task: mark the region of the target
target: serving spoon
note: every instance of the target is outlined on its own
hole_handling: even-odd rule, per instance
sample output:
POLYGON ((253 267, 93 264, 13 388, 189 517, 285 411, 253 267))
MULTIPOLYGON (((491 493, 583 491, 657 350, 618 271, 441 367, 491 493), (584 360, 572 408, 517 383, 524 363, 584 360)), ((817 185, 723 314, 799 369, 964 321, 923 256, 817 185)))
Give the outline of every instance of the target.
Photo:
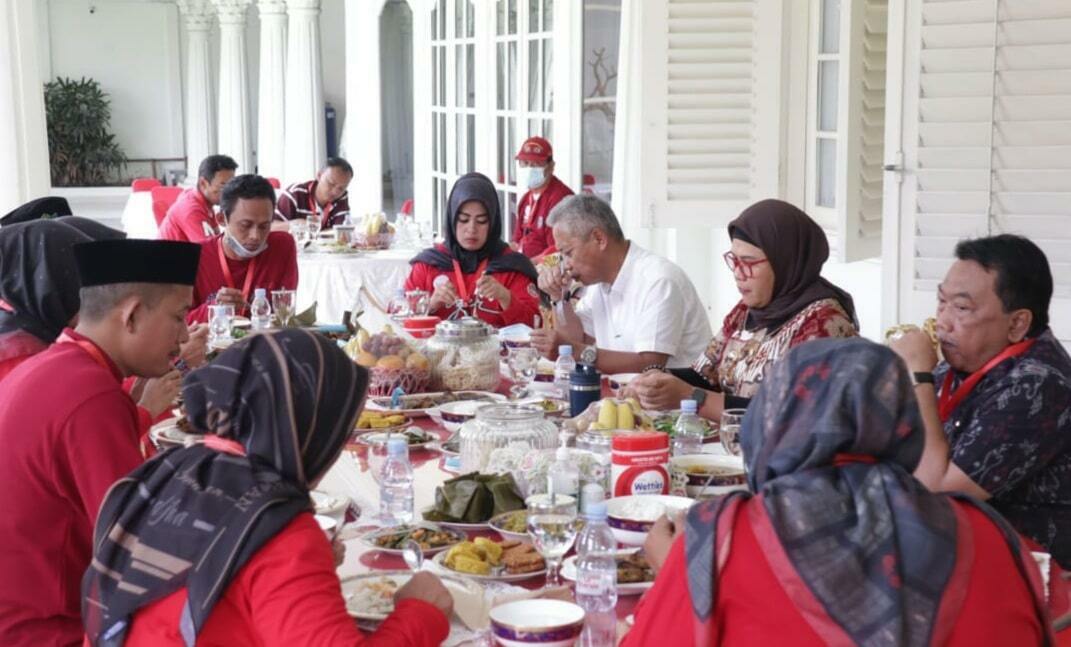
POLYGON ((422 550, 419 544, 414 539, 407 539, 402 546, 402 556, 409 569, 415 573, 421 570, 424 559, 422 550))

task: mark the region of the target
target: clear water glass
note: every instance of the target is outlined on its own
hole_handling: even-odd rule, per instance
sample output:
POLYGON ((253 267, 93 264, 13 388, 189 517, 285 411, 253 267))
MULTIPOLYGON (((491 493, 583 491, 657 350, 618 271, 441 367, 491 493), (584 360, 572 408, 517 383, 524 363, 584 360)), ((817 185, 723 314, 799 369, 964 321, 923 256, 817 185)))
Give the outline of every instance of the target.
POLYGON ((428 313, 430 296, 428 291, 418 289, 405 292, 405 297, 407 301, 410 314, 414 316, 426 316, 428 313))
POLYGON ((306 217, 306 218, 309 240, 316 240, 322 228, 322 216, 319 214, 314 214, 306 217))
POLYGON ((739 435, 743 419, 747 409, 725 409, 721 415, 719 433, 721 443, 726 452, 734 456, 739 456, 742 452, 739 435))
POLYGON ((308 233, 308 224, 306 220, 296 219, 289 222, 289 232, 294 238, 297 246, 299 250, 303 248, 305 243, 309 240, 308 233))
POLYGON ((562 559, 572 546, 577 534, 577 509, 575 500, 564 501, 550 497, 537 497, 528 499, 528 533, 535 547, 544 558, 547 564, 546 587, 556 587, 562 585, 560 571, 562 559))
POLYGON ((234 310, 233 306, 227 305, 211 305, 209 308, 209 327, 210 343, 214 344, 222 342, 231 338, 231 326, 234 310))
POLYGON ((271 292, 273 312, 276 314, 280 327, 287 327, 294 315, 295 290, 276 290, 271 292))
POLYGON ((517 383, 510 387, 511 396, 516 399, 521 397, 529 390, 531 382, 535 377, 540 353, 533 347, 511 347, 509 352, 507 361, 513 380, 517 383))

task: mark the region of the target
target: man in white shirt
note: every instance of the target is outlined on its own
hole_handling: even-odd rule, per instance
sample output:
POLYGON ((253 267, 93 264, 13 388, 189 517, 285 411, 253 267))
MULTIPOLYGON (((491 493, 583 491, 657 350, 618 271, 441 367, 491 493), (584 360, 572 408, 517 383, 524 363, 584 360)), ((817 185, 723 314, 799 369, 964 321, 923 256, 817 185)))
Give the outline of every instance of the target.
POLYGON ((556 359, 559 345, 570 344, 579 363, 593 364, 604 374, 640 372, 653 367, 686 368, 704 351, 711 337, 711 330, 707 314, 692 283, 679 267, 627 240, 611 208, 603 201, 591 195, 576 195, 565 199, 551 212, 549 219, 561 258, 560 265, 542 268, 538 286, 555 301, 556 323, 555 329, 532 331, 532 344, 547 358, 556 359), (565 288, 574 281, 586 286, 578 303, 574 305, 565 288))

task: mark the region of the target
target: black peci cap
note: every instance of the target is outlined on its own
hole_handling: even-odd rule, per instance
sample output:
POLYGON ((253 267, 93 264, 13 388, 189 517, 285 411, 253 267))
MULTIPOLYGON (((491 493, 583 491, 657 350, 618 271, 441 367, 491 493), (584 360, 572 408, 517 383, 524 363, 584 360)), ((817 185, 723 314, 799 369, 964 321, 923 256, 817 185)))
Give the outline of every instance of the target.
POLYGON ((138 239, 120 239, 83 243, 74 246, 74 252, 83 287, 125 283, 144 283, 193 285, 197 274, 201 246, 196 244, 170 241, 138 239))

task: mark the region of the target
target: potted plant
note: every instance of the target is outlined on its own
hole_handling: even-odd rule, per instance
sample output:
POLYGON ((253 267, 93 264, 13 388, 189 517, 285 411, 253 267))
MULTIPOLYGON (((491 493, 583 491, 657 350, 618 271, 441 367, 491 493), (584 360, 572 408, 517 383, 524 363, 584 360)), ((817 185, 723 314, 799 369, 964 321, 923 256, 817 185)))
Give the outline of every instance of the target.
POLYGON ((45 101, 52 186, 98 186, 116 182, 118 173, 125 164, 126 158, 109 129, 110 123, 110 100, 96 80, 83 78, 79 80, 60 78, 45 84, 45 101))

